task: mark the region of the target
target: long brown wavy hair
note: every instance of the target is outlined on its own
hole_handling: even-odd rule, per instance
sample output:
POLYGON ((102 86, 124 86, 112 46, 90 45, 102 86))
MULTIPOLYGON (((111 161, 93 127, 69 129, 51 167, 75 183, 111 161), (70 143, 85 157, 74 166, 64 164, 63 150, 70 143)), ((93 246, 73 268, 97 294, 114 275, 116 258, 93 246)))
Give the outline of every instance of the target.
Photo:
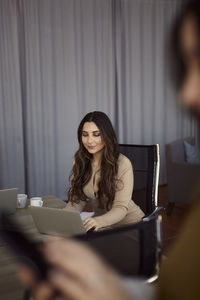
POLYGON ((100 131, 102 139, 103 139, 105 146, 103 149, 101 164, 101 173, 100 180, 98 184, 98 193, 97 198, 99 203, 99 207, 102 208, 106 207, 107 210, 111 208, 115 196, 117 180, 116 176, 118 171, 118 165, 117 163, 119 155, 118 144, 115 132, 112 125, 111 121, 105 113, 99 111, 95 111, 87 114, 81 121, 77 132, 79 144, 79 148, 74 157, 74 163, 71 174, 71 187, 68 192, 68 199, 73 203, 79 203, 81 200, 86 201, 87 198, 83 191, 83 187, 88 183, 91 178, 92 174, 92 169, 91 162, 93 155, 89 153, 82 143, 82 131, 83 127, 86 122, 94 122, 100 131))

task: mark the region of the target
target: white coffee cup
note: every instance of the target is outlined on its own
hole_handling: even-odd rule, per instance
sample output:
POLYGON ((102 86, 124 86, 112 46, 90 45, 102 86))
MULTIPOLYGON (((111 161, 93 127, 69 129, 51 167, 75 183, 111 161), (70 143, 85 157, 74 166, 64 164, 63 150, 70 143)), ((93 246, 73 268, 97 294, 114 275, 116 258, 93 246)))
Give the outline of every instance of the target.
POLYGON ((30 200, 30 205, 33 206, 39 206, 39 207, 43 206, 43 202, 41 197, 32 197, 30 200))
POLYGON ((17 194, 17 207, 20 208, 25 208, 26 207, 27 199, 27 195, 25 194, 17 194))

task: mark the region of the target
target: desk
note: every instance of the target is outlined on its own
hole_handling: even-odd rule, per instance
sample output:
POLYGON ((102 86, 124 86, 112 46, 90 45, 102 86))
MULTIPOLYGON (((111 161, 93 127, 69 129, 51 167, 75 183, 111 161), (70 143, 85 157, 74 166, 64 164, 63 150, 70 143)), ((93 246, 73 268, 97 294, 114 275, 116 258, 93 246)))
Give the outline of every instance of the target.
MULTIPOLYGON (((0 300, 23 300, 24 288, 18 278, 17 274, 19 265, 18 262, 14 256, 10 251, 5 245, 1 245, 0 248, 0 300)), ((18 221, 26 233, 27 233, 33 238, 44 238, 42 237, 48 238, 48 236, 42 235, 38 232, 35 226, 31 215, 29 211, 26 207, 25 209, 17 209, 16 214, 18 221)), ((47 196, 43 197, 44 207, 60 208, 65 208, 65 203, 61 200, 53 196, 47 196)))

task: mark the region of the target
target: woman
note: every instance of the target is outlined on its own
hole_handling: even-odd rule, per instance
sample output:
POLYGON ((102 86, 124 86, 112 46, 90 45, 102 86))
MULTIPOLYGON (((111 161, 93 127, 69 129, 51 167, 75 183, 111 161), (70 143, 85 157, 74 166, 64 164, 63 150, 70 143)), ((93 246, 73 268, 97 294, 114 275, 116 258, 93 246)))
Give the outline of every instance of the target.
POLYGON ((94 216, 84 220, 84 226, 86 230, 97 230, 104 227, 117 226, 126 224, 139 222, 144 215, 141 209, 132 201, 133 181, 133 174, 132 165, 129 159, 123 155, 119 153, 117 139, 113 128, 111 122, 105 113, 98 111, 94 111, 86 115, 81 122, 78 129, 78 134, 79 148, 75 155, 72 171, 71 187, 68 194, 70 199, 65 209, 74 209, 82 211, 88 198, 90 200, 94 211, 94 216))

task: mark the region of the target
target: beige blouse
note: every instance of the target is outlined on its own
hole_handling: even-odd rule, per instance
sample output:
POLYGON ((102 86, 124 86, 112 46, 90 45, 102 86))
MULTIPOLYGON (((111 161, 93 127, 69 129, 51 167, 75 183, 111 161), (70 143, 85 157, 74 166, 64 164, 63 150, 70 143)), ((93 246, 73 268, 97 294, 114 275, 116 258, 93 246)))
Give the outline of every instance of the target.
MULTIPOLYGON (((106 208, 102 209, 98 207, 98 201, 96 197, 98 190, 98 183, 100 179, 100 169, 93 168, 93 170, 91 178, 87 185, 83 189, 84 193, 91 202, 93 208, 94 214, 93 218, 96 220, 100 227, 114 227, 127 224, 139 222, 144 215, 140 207, 135 204, 131 198, 132 197, 133 185, 134 182, 132 165, 130 161, 127 157, 120 153, 118 161, 118 173, 117 178, 120 179, 121 184, 119 185, 122 187, 117 189, 112 207, 108 212, 106 208)), ((73 204, 69 201, 66 206, 66 209, 74 209, 82 211, 85 205, 85 201, 80 201, 80 203, 71 205, 73 204)))

